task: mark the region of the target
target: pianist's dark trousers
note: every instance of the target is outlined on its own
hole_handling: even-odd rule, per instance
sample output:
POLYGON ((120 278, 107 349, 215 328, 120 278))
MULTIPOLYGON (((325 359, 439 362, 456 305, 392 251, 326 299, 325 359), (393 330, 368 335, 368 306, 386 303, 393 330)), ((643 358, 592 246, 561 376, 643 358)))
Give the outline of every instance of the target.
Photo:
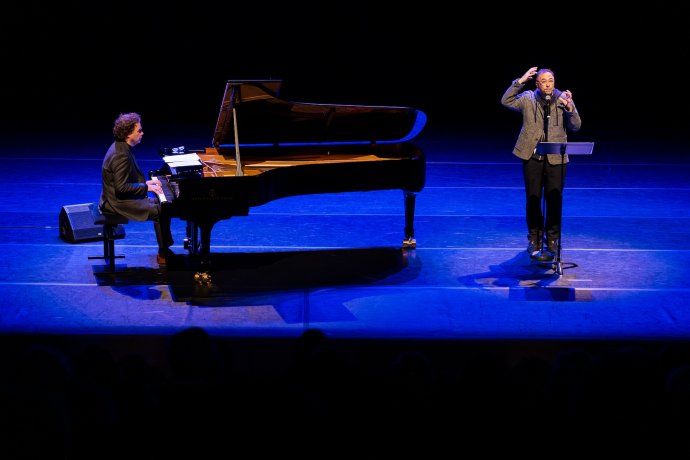
POLYGON ((159 252, 167 249, 174 244, 174 241, 171 232, 171 216, 166 211, 166 207, 161 205, 156 198, 149 198, 149 216, 147 220, 154 222, 154 226, 159 252))

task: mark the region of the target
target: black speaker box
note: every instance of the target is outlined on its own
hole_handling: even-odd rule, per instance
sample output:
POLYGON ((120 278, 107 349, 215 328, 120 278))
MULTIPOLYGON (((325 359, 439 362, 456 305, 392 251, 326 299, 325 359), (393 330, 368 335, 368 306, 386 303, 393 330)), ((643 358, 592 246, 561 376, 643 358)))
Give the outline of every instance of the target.
MULTIPOLYGON (((69 243, 79 243, 83 242, 103 240, 103 226, 93 224, 92 207, 97 206, 97 203, 86 203, 63 206, 59 214, 59 224, 60 238, 69 243)), ((115 239, 120 239, 125 237, 125 229, 123 225, 118 225, 114 230, 114 235, 115 239)))

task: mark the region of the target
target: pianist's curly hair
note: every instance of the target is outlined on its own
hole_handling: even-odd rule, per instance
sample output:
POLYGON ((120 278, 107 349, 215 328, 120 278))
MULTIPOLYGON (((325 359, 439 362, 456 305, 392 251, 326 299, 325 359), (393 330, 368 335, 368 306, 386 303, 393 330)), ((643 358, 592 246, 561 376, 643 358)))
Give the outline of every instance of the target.
POLYGON ((120 114, 114 123, 113 131, 114 137, 116 141, 125 141, 128 136, 133 132, 137 123, 141 123, 141 118, 139 114, 135 113, 128 113, 124 114, 120 114))

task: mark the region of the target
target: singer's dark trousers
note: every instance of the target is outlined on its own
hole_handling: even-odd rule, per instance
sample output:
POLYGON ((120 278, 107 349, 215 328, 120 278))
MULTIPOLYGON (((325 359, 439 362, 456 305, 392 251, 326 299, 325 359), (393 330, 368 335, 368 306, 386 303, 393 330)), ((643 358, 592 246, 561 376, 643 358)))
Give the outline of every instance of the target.
POLYGON ((541 242, 545 231, 547 240, 558 240, 560 236, 562 209, 562 193, 564 185, 567 164, 559 165, 550 165, 545 157, 538 161, 534 156, 528 160, 523 160, 523 172, 526 196, 526 222, 528 230, 528 240, 541 242), (545 197, 545 214, 542 210, 542 197, 545 197))

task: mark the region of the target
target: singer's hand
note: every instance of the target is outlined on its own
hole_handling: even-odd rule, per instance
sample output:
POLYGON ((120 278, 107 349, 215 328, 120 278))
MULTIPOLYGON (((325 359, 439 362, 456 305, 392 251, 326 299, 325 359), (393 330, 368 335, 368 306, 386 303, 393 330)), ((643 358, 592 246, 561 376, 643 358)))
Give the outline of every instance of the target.
POLYGON ((568 111, 572 111, 572 94, 570 90, 566 90, 561 93, 561 94, 558 99, 558 103, 559 101, 568 111))
POLYGON ((534 66, 536 67, 532 67, 521 77, 518 80, 520 84, 524 84, 527 81, 532 79, 537 72, 538 68, 538 67, 534 66))

